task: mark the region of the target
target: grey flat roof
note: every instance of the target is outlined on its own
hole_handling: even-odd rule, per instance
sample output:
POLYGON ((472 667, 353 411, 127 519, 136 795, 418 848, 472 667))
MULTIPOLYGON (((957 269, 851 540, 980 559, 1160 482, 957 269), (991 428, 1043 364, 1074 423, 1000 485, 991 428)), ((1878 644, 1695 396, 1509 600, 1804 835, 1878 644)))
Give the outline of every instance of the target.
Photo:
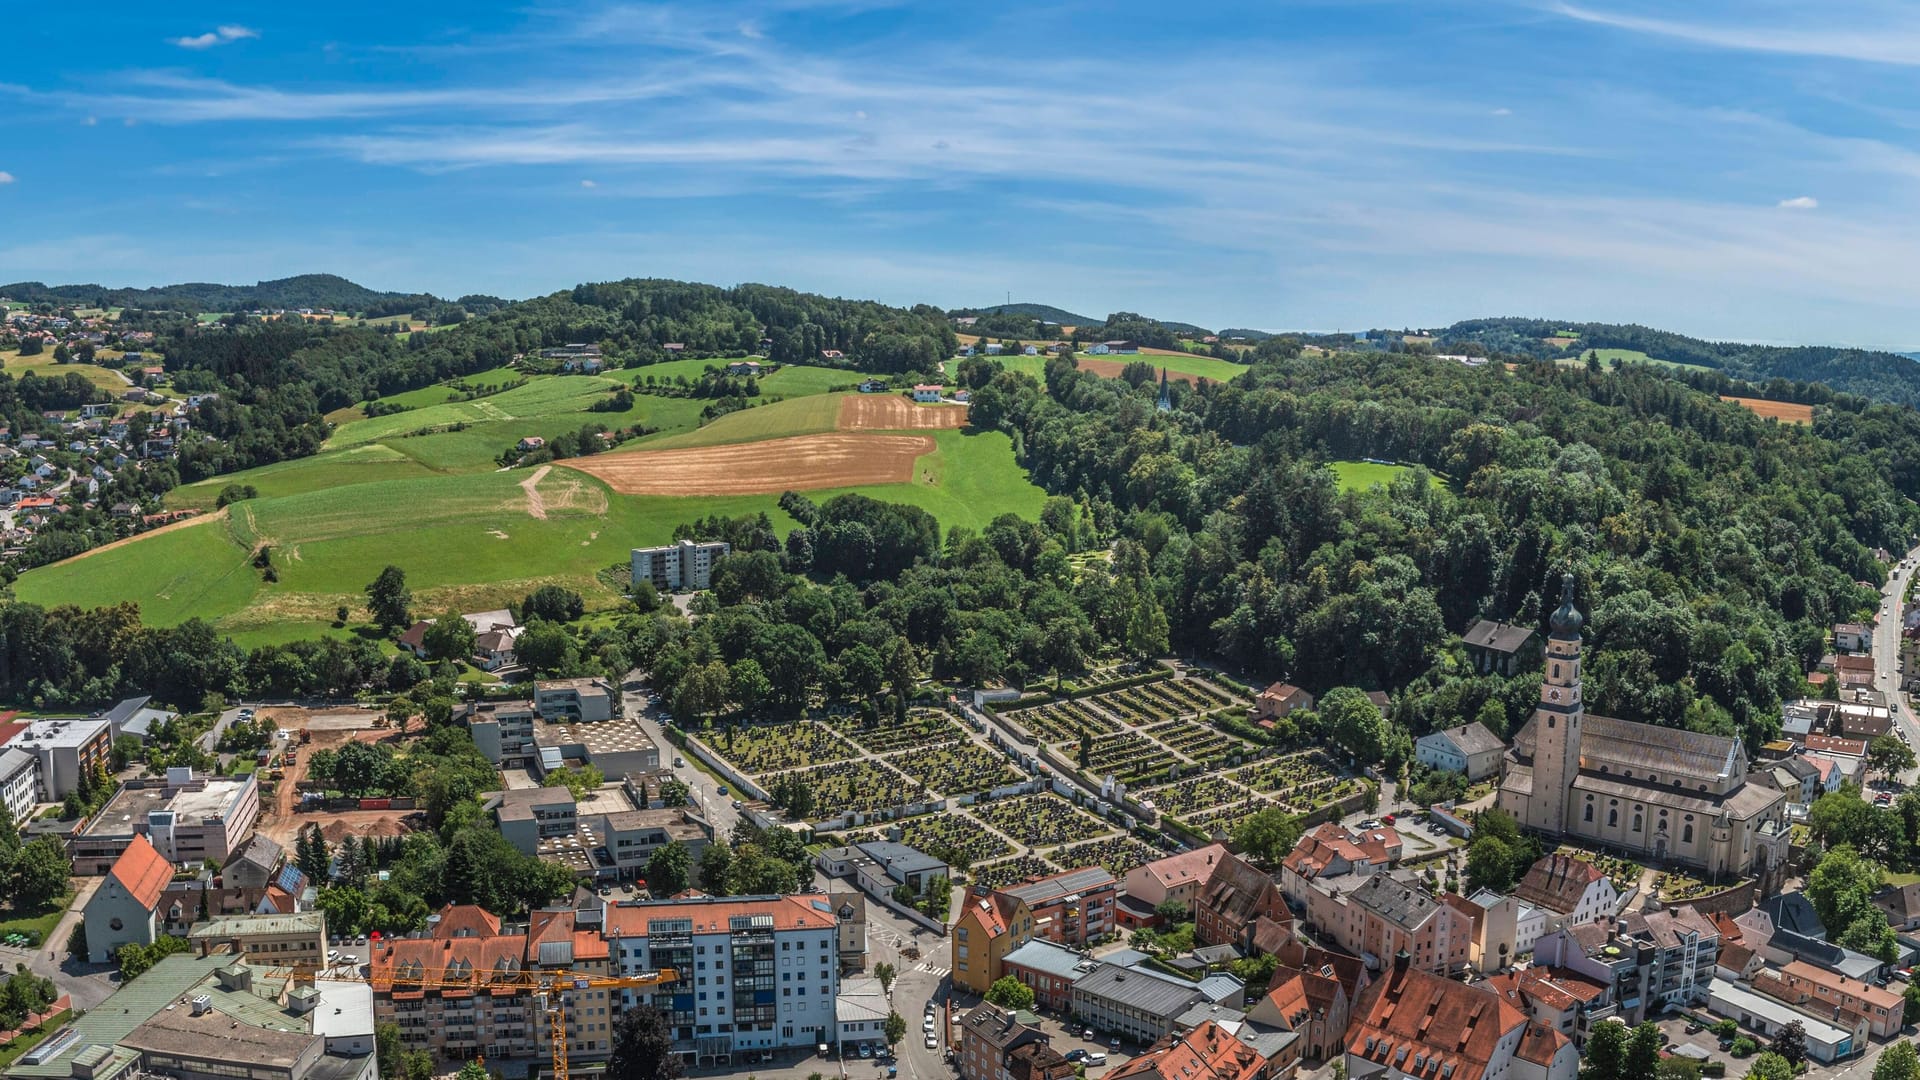
POLYGON ((1043 939, 1035 938, 1022 945, 1005 956, 1003 963, 1016 965, 1068 980, 1076 979, 1097 964, 1073 950, 1043 939))
POLYGON ((943 861, 904 844, 890 841, 873 841, 855 845, 867 856, 882 865, 903 873, 912 873, 946 869, 947 864, 943 861))
POLYGON ((1147 1013, 1169 1017, 1175 1017, 1204 996, 1195 984, 1168 976, 1162 976, 1140 968, 1124 968, 1108 963, 1101 963, 1074 984, 1074 993, 1109 1000, 1147 1013))

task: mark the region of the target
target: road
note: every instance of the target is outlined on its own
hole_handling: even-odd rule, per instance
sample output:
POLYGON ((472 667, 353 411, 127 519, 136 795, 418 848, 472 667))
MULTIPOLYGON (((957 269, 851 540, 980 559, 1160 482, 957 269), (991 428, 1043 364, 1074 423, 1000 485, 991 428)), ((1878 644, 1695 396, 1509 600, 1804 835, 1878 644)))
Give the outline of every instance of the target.
POLYGON ((712 825, 717 836, 725 837, 731 834, 741 815, 731 806, 736 796, 731 790, 724 797, 717 792, 722 783, 696 767, 692 758, 686 756, 667 740, 653 693, 645 686, 640 671, 630 672, 622 687, 624 714, 635 721, 660 751, 662 768, 670 771, 687 783, 704 819, 712 825), (672 764, 676 757, 682 758, 686 764, 677 767, 672 764))
MULTIPOLYGON (((1920 725, 1900 687, 1899 662, 1904 599, 1907 586, 1920 564, 1920 547, 1916 547, 1892 568, 1883 591, 1883 610, 1875 625, 1872 654, 1875 666, 1875 685, 1888 699, 1895 721, 1911 746, 1920 748, 1920 725)), ((1899 779, 1903 785, 1913 784, 1920 776, 1920 769, 1906 771, 1899 779)))

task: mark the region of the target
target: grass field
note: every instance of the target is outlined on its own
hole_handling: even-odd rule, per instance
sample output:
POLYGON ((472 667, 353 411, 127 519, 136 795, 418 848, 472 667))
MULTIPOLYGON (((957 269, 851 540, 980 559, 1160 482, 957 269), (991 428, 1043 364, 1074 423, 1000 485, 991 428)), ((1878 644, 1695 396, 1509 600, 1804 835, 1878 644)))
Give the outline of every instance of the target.
POLYGON ((1375 464, 1367 462, 1339 461, 1328 464, 1337 476, 1342 491, 1360 491, 1376 486, 1386 486, 1396 477, 1411 470, 1404 466, 1375 464))
MULTIPOLYGON (((1170 372, 1187 374, 1202 378, 1225 382, 1248 370, 1249 365, 1169 350, 1144 349, 1138 358, 1159 368, 1164 367, 1170 372)), ((1118 359, 1125 361, 1132 359, 1123 355, 1118 357, 1106 357, 1102 359, 1118 359)))
POLYGON ((1601 348, 1582 351, 1578 357, 1562 359, 1556 363, 1569 366, 1585 364, 1588 352, 1597 353, 1601 361, 1610 367, 1613 361, 1617 359, 1623 364, 1642 363, 1654 366, 1681 370, 1702 371, 1713 370, 1704 366, 1656 359, 1643 351, 1617 348, 1601 348))
MULTIPOLYGON (((703 447, 833 431, 836 427, 842 395, 817 395, 799 397, 729 413, 696 430, 651 436, 633 445, 647 449, 665 449, 703 447)), ((704 403, 690 402, 697 409, 704 403)))
POLYGON ((57 364, 50 349, 32 357, 21 358, 16 350, 0 351, 0 370, 17 379, 29 371, 40 377, 60 376, 69 373, 79 374, 117 399, 121 393, 128 389, 130 384, 112 369, 93 364, 77 363, 57 364))
POLYGON ((589 376, 555 377, 538 379, 525 386, 470 401, 444 402, 403 412, 355 421, 339 428, 328 441, 328 448, 340 448, 373 442, 430 427, 518 420, 561 414, 584 414, 588 406, 604 397, 615 384, 612 380, 589 376))

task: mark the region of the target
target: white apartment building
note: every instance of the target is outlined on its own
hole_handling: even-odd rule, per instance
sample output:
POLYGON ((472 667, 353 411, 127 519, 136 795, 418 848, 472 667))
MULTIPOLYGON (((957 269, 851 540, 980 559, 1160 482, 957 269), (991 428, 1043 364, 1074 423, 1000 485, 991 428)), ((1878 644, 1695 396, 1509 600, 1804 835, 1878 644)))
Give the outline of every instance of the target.
POLYGON ((605 930, 612 962, 621 974, 672 968, 679 978, 651 996, 650 1003, 664 1013, 678 1053, 698 1064, 733 1064, 733 1054, 788 1048, 809 1048, 838 1039, 836 1001, 839 990, 838 918, 826 895, 710 898, 618 904, 607 909, 605 930))
POLYGON ((724 541, 700 542, 682 540, 673 545, 631 549, 632 579, 636 583, 646 580, 662 591, 677 592, 709 588, 713 562, 730 554, 730 545, 724 541))
POLYGON ((26 822, 36 807, 39 790, 39 761, 33 753, 13 748, 0 749, 0 796, 17 824, 26 822))

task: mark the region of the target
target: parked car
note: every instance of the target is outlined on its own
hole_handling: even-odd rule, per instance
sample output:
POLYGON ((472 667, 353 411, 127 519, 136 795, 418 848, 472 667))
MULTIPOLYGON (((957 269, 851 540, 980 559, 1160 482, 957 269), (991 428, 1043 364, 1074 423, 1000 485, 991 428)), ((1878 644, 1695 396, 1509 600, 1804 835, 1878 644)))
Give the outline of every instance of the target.
POLYGON ((1385 825, 1391 826, 1395 824, 1397 819, 1395 814, 1390 813, 1385 815, 1382 820, 1385 825))
POLYGON ((1076 1048, 1068 1051, 1062 1055, 1065 1060, 1069 1062, 1079 1062, 1086 1059, 1089 1055, 1087 1050, 1076 1048))
POLYGON ((722 784, 722 785, 717 786, 716 791, 718 795, 724 797, 730 794, 729 789, 727 785, 722 784))
POLYGON ((938 1049, 938 1040, 933 1032, 930 1030, 925 1033, 924 1042, 925 1048, 929 1050, 934 1050, 938 1049))
POLYGON ((673 760, 673 767, 677 768, 681 768, 685 767, 684 757, 680 756, 676 756, 673 760))
POLYGON ((1107 1060, 1107 1053, 1096 1051, 1087 1054, 1084 1060, 1086 1065, 1091 1066, 1097 1066, 1104 1065, 1107 1060))
POLYGON ((870 1045, 863 1044, 859 1048, 859 1056, 863 1059, 870 1059, 873 1055, 873 1051, 870 1045))
POLYGON ((1095 1030, 1089 1027, 1083 1030, 1082 1037, 1087 1040, 1094 1040, 1096 1036, 1095 1030))
POLYGON ((1115 1035, 1110 1039, 1108 1044, 1110 1048, 1117 1051, 1121 1045, 1121 1040, 1119 1036, 1115 1035))

